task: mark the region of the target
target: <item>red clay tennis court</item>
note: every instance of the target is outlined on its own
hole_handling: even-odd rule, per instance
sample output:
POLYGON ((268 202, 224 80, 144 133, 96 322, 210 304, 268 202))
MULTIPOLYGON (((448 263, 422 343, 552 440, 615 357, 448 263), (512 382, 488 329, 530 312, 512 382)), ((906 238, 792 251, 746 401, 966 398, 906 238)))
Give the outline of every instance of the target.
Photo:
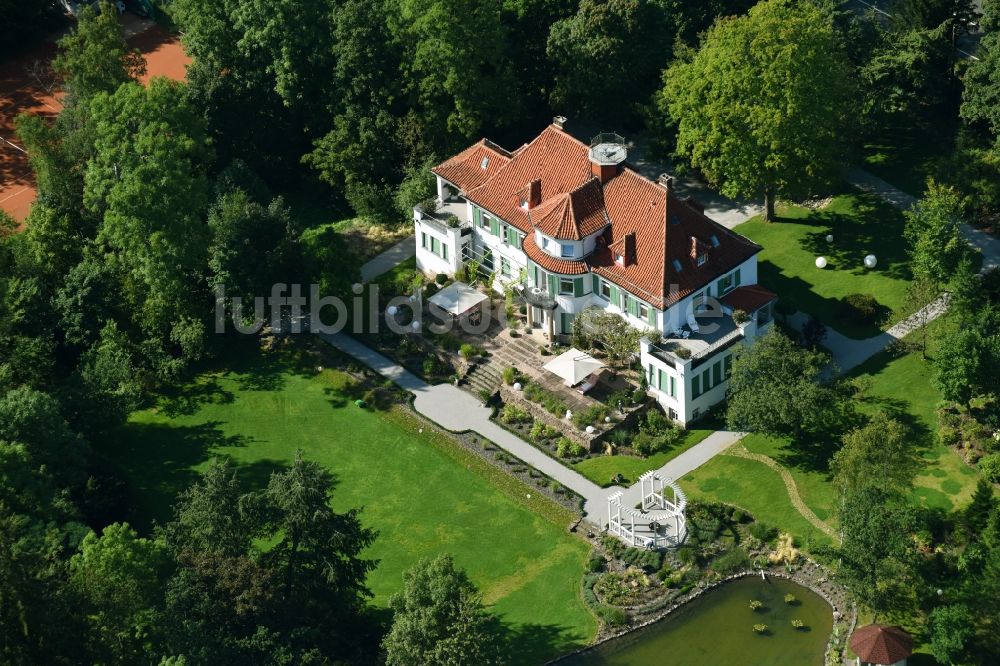
MULTIPOLYGON (((55 42, 47 42, 37 48, 14 59, 0 64, 0 208, 20 223, 25 219, 36 197, 35 182, 26 154, 14 130, 14 120, 22 111, 52 117, 61 110, 58 91, 53 90, 48 65, 56 51, 55 42)), ((147 64, 147 71, 142 80, 144 84, 155 75, 179 80, 183 79, 190 59, 184 52, 177 39, 156 25, 130 14, 126 14, 121 18, 129 43, 143 54, 147 64)))

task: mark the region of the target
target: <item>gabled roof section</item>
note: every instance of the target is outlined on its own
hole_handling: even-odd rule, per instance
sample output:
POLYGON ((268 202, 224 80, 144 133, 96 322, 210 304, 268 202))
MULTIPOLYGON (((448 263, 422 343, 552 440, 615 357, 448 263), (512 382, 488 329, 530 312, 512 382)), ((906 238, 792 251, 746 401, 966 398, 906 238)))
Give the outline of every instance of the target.
POLYGON ((591 177, 588 181, 571 192, 555 195, 537 207, 528 211, 528 217, 533 226, 543 233, 556 239, 569 240, 580 240, 599 231, 610 222, 606 213, 603 198, 603 192, 598 178, 591 177))
POLYGON ((519 149, 495 175, 475 188, 465 188, 467 198, 526 233, 533 229, 527 211, 520 206, 519 195, 529 183, 537 179, 541 185, 540 199, 543 204, 558 195, 571 193, 592 177, 589 156, 589 148, 554 125, 550 125, 533 140, 519 149))
POLYGON ((481 140, 432 169, 432 172, 441 177, 465 191, 476 188, 494 176, 504 166, 511 160, 511 154, 499 146, 485 139, 481 140))
POLYGON ((760 246, 716 223, 666 189, 662 184, 654 183, 627 167, 604 185, 604 200, 612 224, 603 247, 599 246, 589 260, 593 270, 661 309, 674 304, 759 252, 760 246), (615 262, 613 247, 620 247, 626 234, 635 233, 635 261, 622 266, 615 262), (696 244, 708 257, 700 267, 691 252, 692 236, 700 241, 696 244), (717 247, 700 239, 709 239, 714 235, 718 241, 717 247))

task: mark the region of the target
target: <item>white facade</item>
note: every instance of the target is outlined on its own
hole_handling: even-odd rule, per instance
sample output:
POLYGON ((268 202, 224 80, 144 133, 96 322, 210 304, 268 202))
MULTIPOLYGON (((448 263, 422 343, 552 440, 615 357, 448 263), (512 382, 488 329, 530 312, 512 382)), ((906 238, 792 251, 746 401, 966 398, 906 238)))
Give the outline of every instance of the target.
MULTIPOLYGON (((771 327, 773 303, 751 313, 749 321, 736 325, 729 310, 716 300, 735 288, 757 284, 757 261, 755 255, 663 311, 619 285, 590 272, 580 275, 557 275, 533 263, 521 248, 525 234, 464 199, 453 197, 431 215, 414 209, 417 268, 428 274, 446 273, 452 275, 473 257, 484 271, 497 271, 503 281, 518 280, 523 270, 526 275, 524 294, 528 305, 529 322, 557 336, 570 334, 573 317, 592 305, 620 315, 636 328, 665 335, 666 341, 655 346, 645 337, 638 354, 652 394, 674 420, 684 425, 698 419, 725 397, 731 357, 737 345, 753 340, 771 327), (692 331, 691 321, 696 314, 698 331, 689 333, 689 338, 671 335, 684 327, 692 331), (459 226, 450 226, 446 221, 448 213, 457 216, 459 226)), ((533 240, 543 252, 563 261, 581 260, 593 252, 603 229, 579 241, 558 240, 535 231, 533 240)), ((459 189, 438 177, 439 196, 459 189)))

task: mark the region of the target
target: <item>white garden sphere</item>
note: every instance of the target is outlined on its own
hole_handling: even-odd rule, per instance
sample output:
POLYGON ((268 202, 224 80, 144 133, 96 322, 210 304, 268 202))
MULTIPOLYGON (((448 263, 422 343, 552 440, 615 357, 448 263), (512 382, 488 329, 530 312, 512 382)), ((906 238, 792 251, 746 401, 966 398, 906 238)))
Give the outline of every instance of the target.
POLYGON ((592 434, 596 430, 595 429, 592 425, 588 425, 585 430, 587 434, 592 434))
POLYGON ((815 263, 816 267, 822 269, 827 266, 827 259, 822 256, 816 258, 815 263))
MULTIPOLYGON (((611 423, 611 418, 610 416, 607 416, 604 418, 604 422, 607 423, 611 423)), ((1000 439, 999 437, 998 439, 1000 439)))
POLYGON ((875 255, 869 253, 864 259, 864 265, 870 269, 875 267, 877 263, 877 259, 875 255))
POLYGON ((522 389, 522 384, 519 382, 515 382, 513 385, 513 389, 516 391, 521 391, 522 389))
POLYGON ((567 420, 572 419, 572 411, 568 410, 567 409, 565 416, 565 417, 567 420))
POLYGON ((413 331, 419 331, 421 327, 421 325, 419 321, 414 321, 411 323, 411 327, 413 331))
POLYGON ((826 242, 831 243, 832 243, 834 238, 832 234, 828 234, 825 238, 826 242))
POLYGON ((397 306, 393 305, 387 308, 387 314, 391 316, 395 316, 397 314, 398 310, 397 306))

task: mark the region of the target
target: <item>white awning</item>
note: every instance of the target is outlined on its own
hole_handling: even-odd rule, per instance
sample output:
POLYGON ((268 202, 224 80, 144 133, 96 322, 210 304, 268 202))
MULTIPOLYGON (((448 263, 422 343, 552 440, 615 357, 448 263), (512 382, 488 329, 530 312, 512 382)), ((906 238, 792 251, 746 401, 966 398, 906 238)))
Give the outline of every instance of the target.
POLYGON ((544 369, 562 378, 567 386, 575 386, 595 372, 605 367, 603 363, 586 353, 575 348, 571 348, 548 363, 544 365, 544 369))
POLYGON ((486 295, 461 282, 455 282, 430 297, 429 302, 455 316, 461 315, 487 299, 486 295))

